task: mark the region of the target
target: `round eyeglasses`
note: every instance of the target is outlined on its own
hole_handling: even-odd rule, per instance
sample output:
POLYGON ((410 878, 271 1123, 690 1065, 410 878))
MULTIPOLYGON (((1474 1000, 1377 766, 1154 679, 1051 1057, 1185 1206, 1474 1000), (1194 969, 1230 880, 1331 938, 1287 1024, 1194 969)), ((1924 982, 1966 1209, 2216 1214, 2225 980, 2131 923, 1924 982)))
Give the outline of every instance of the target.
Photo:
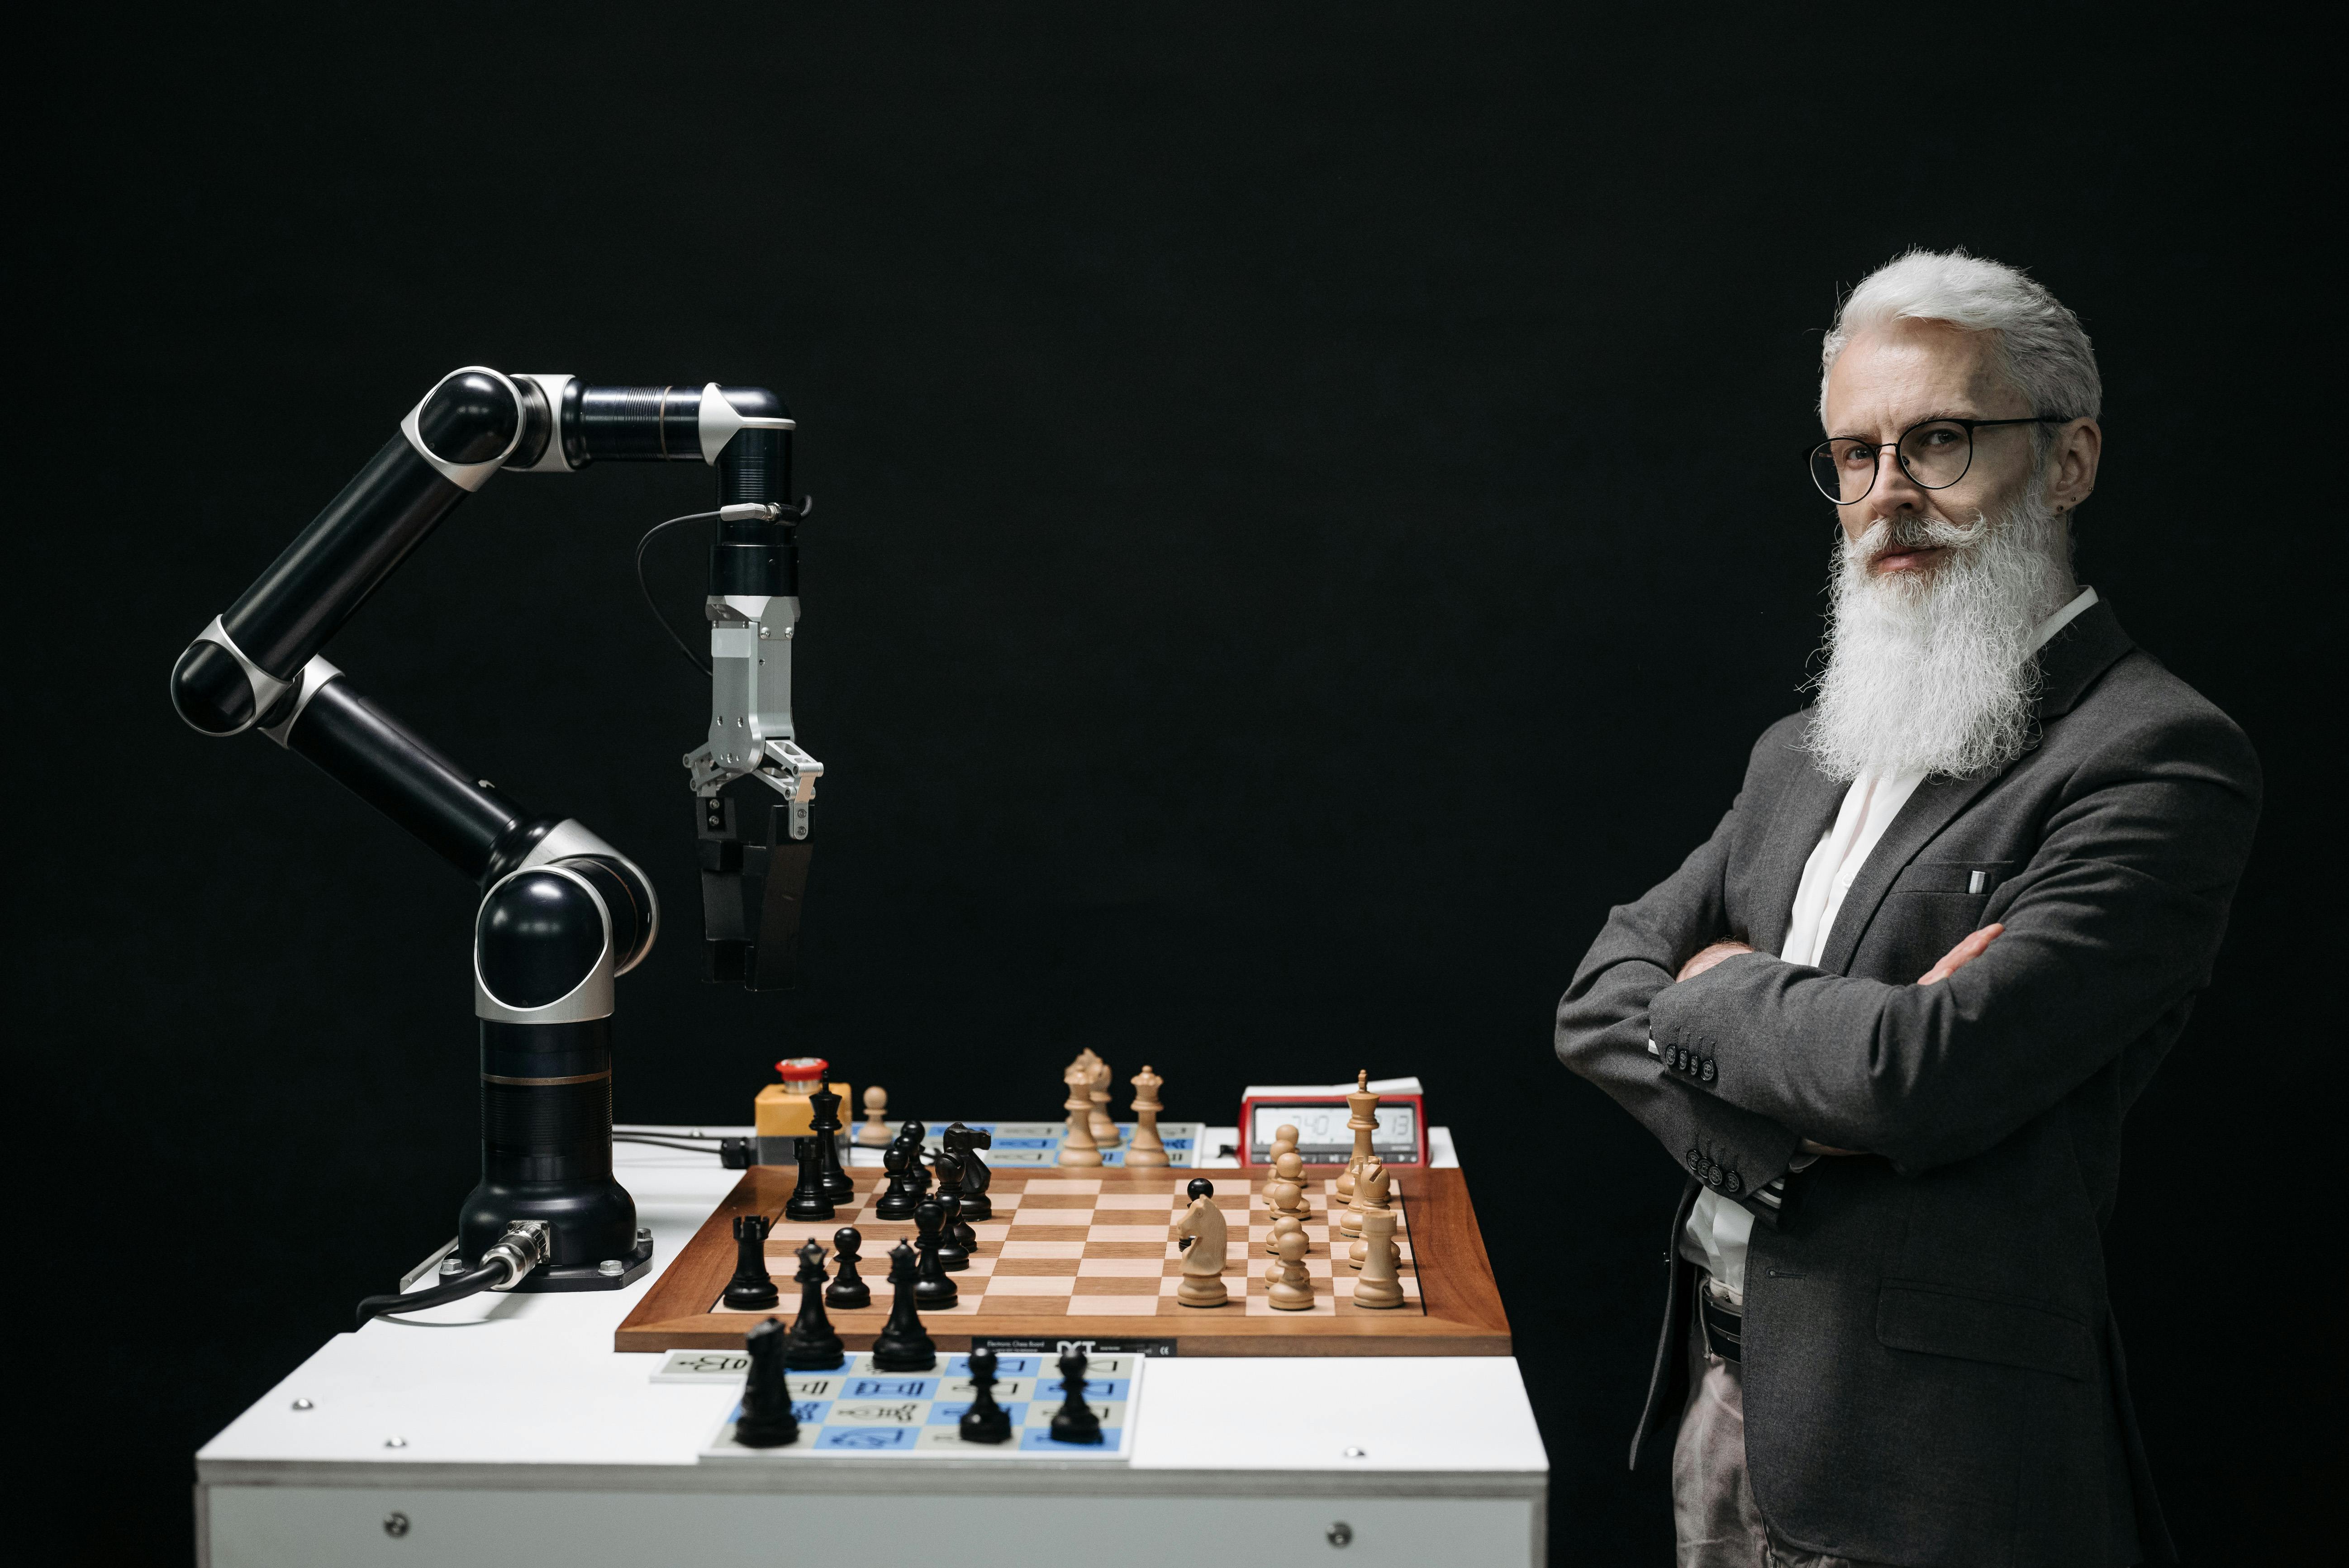
POLYGON ((1811 449, 1807 456, 1815 487, 1830 501, 1842 506, 1860 501, 1871 491, 1881 468, 1880 454, 1889 447, 1905 475, 1920 489, 1940 490, 1957 483, 1971 468, 1976 429, 2007 426, 2069 422, 2068 417, 2035 416, 2003 419, 1937 418, 1921 422, 1904 430, 1896 442, 1878 444, 1850 437, 1829 438, 1811 449))

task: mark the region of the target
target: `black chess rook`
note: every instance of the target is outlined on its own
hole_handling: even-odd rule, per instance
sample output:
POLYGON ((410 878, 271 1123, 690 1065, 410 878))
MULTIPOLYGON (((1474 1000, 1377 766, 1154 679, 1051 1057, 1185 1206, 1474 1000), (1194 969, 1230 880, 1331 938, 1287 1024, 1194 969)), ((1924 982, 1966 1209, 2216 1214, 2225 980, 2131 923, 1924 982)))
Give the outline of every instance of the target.
POLYGON ((731 1228, 739 1248, 736 1269, 723 1294, 723 1304, 731 1309, 754 1311, 772 1308, 779 1304, 780 1294, 768 1271, 764 1257, 764 1245, 771 1224, 765 1215, 753 1213, 736 1216, 731 1228))

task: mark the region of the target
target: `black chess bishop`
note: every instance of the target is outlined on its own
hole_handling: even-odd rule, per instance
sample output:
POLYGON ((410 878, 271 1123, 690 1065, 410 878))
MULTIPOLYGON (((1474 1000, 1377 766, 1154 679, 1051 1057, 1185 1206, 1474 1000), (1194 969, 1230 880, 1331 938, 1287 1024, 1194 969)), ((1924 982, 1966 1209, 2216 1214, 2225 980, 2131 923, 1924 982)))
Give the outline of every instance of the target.
POLYGON ((843 1126, 840 1114, 841 1097, 822 1086, 809 1097, 812 1109, 812 1133, 818 1141, 818 1182, 827 1198, 836 1205, 854 1203, 855 1193, 854 1182, 840 1164, 837 1138, 843 1126))
POLYGON ((944 1209, 935 1199, 923 1202, 916 1210, 917 1271, 913 1297, 923 1309, 940 1310, 954 1306, 958 1297, 958 1288, 945 1269, 939 1253, 944 1209))
POLYGON ((801 1307, 785 1348, 785 1365, 792 1370, 812 1371, 835 1369, 844 1361, 844 1345, 829 1320, 823 1299, 825 1249, 812 1237, 796 1252, 801 1264, 793 1278, 802 1287, 801 1307))
POLYGON ((832 1219, 834 1214, 834 1205, 823 1187, 818 1140, 812 1137, 799 1137, 793 1140, 798 1173, 794 1191, 784 1206, 784 1216, 794 1221, 819 1221, 832 1219))
POLYGON ((781 1322, 770 1318, 752 1328, 745 1338, 750 1362, 744 1391, 737 1414, 733 1440, 743 1446, 761 1449, 786 1446, 797 1440, 799 1433, 785 1364, 787 1334, 781 1322))
POLYGON ((874 1370, 889 1372, 927 1371, 936 1367, 936 1349, 920 1319, 914 1293, 917 1266, 914 1249, 901 1241, 891 1251, 888 1281, 893 1289, 892 1312, 872 1347, 872 1364, 874 1370))

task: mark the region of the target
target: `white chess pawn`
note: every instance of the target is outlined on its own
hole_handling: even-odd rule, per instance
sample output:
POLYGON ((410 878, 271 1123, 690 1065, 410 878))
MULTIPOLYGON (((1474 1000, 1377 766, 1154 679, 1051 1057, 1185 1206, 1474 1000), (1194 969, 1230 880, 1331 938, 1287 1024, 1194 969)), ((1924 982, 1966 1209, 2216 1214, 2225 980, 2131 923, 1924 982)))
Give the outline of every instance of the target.
MULTIPOLYGON (((1302 1221, 1294 1216, 1281 1215, 1275 1218, 1264 1245, 1264 1251, 1270 1255, 1278 1255, 1280 1238, 1290 1232, 1303 1233, 1302 1221)), ((1308 1240, 1309 1253, 1309 1236, 1308 1240)))
POLYGON ((1309 1310, 1314 1304, 1309 1276, 1303 1262, 1307 1247, 1306 1239, 1301 1229, 1281 1237, 1277 1275, 1272 1278, 1268 1294, 1269 1305, 1279 1311, 1309 1310))
POLYGON ((1299 1131, 1295 1125, 1283 1123, 1277 1128, 1267 1158, 1267 1164, 1276 1164, 1283 1152, 1296 1152, 1299 1147, 1299 1131))
POLYGON ((857 1130, 854 1140, 860 1147, 885 1148, 892 1140, 892 1135, 885 1121, 888 1096, 885 1088, 871 1086, 863 1091, 862 1099, 865 1119, 857 1130))
POLYGON ((1305 1197, 1302 1182, 1303 1168, 1301 1158, 1293 1151, 1283 1155, 1276 1164, 1273 1176, 1265 1182, 1263 1191, 1268 1206, 1275 1217, 1290 1216, 1302 1220, 1311 1212, 1305 1197))
POLYGON ((1397 1275, 1399 1251, 1392 1239, 1397 1216, 1392 1209, 1378 1209, 1364 1215, 1364 1243, 1369 1252, 1350 1299, 1355 1307, 1382 1310, 1402 1306, 1404 1298, 1397 1275))

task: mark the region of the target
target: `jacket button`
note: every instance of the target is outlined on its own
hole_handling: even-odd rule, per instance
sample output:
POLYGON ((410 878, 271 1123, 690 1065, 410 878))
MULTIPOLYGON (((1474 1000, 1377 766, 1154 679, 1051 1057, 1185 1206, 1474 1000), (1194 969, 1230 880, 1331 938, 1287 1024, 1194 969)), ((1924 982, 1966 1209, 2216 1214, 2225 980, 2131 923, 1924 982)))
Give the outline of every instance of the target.
POLYGON ((1723 1184, 1727 1191, 1733 1194, 1742 1190, 1742 1180, 1738 1174, 1733 1171, 1726 1175, 1723 1184))
POLYGON ((1702 1082, 1710 1083, 1716 1080, 1716 1067, 1714 1061, 1709 1058, 1702 1062, 1700 1074, 1702 1082))

